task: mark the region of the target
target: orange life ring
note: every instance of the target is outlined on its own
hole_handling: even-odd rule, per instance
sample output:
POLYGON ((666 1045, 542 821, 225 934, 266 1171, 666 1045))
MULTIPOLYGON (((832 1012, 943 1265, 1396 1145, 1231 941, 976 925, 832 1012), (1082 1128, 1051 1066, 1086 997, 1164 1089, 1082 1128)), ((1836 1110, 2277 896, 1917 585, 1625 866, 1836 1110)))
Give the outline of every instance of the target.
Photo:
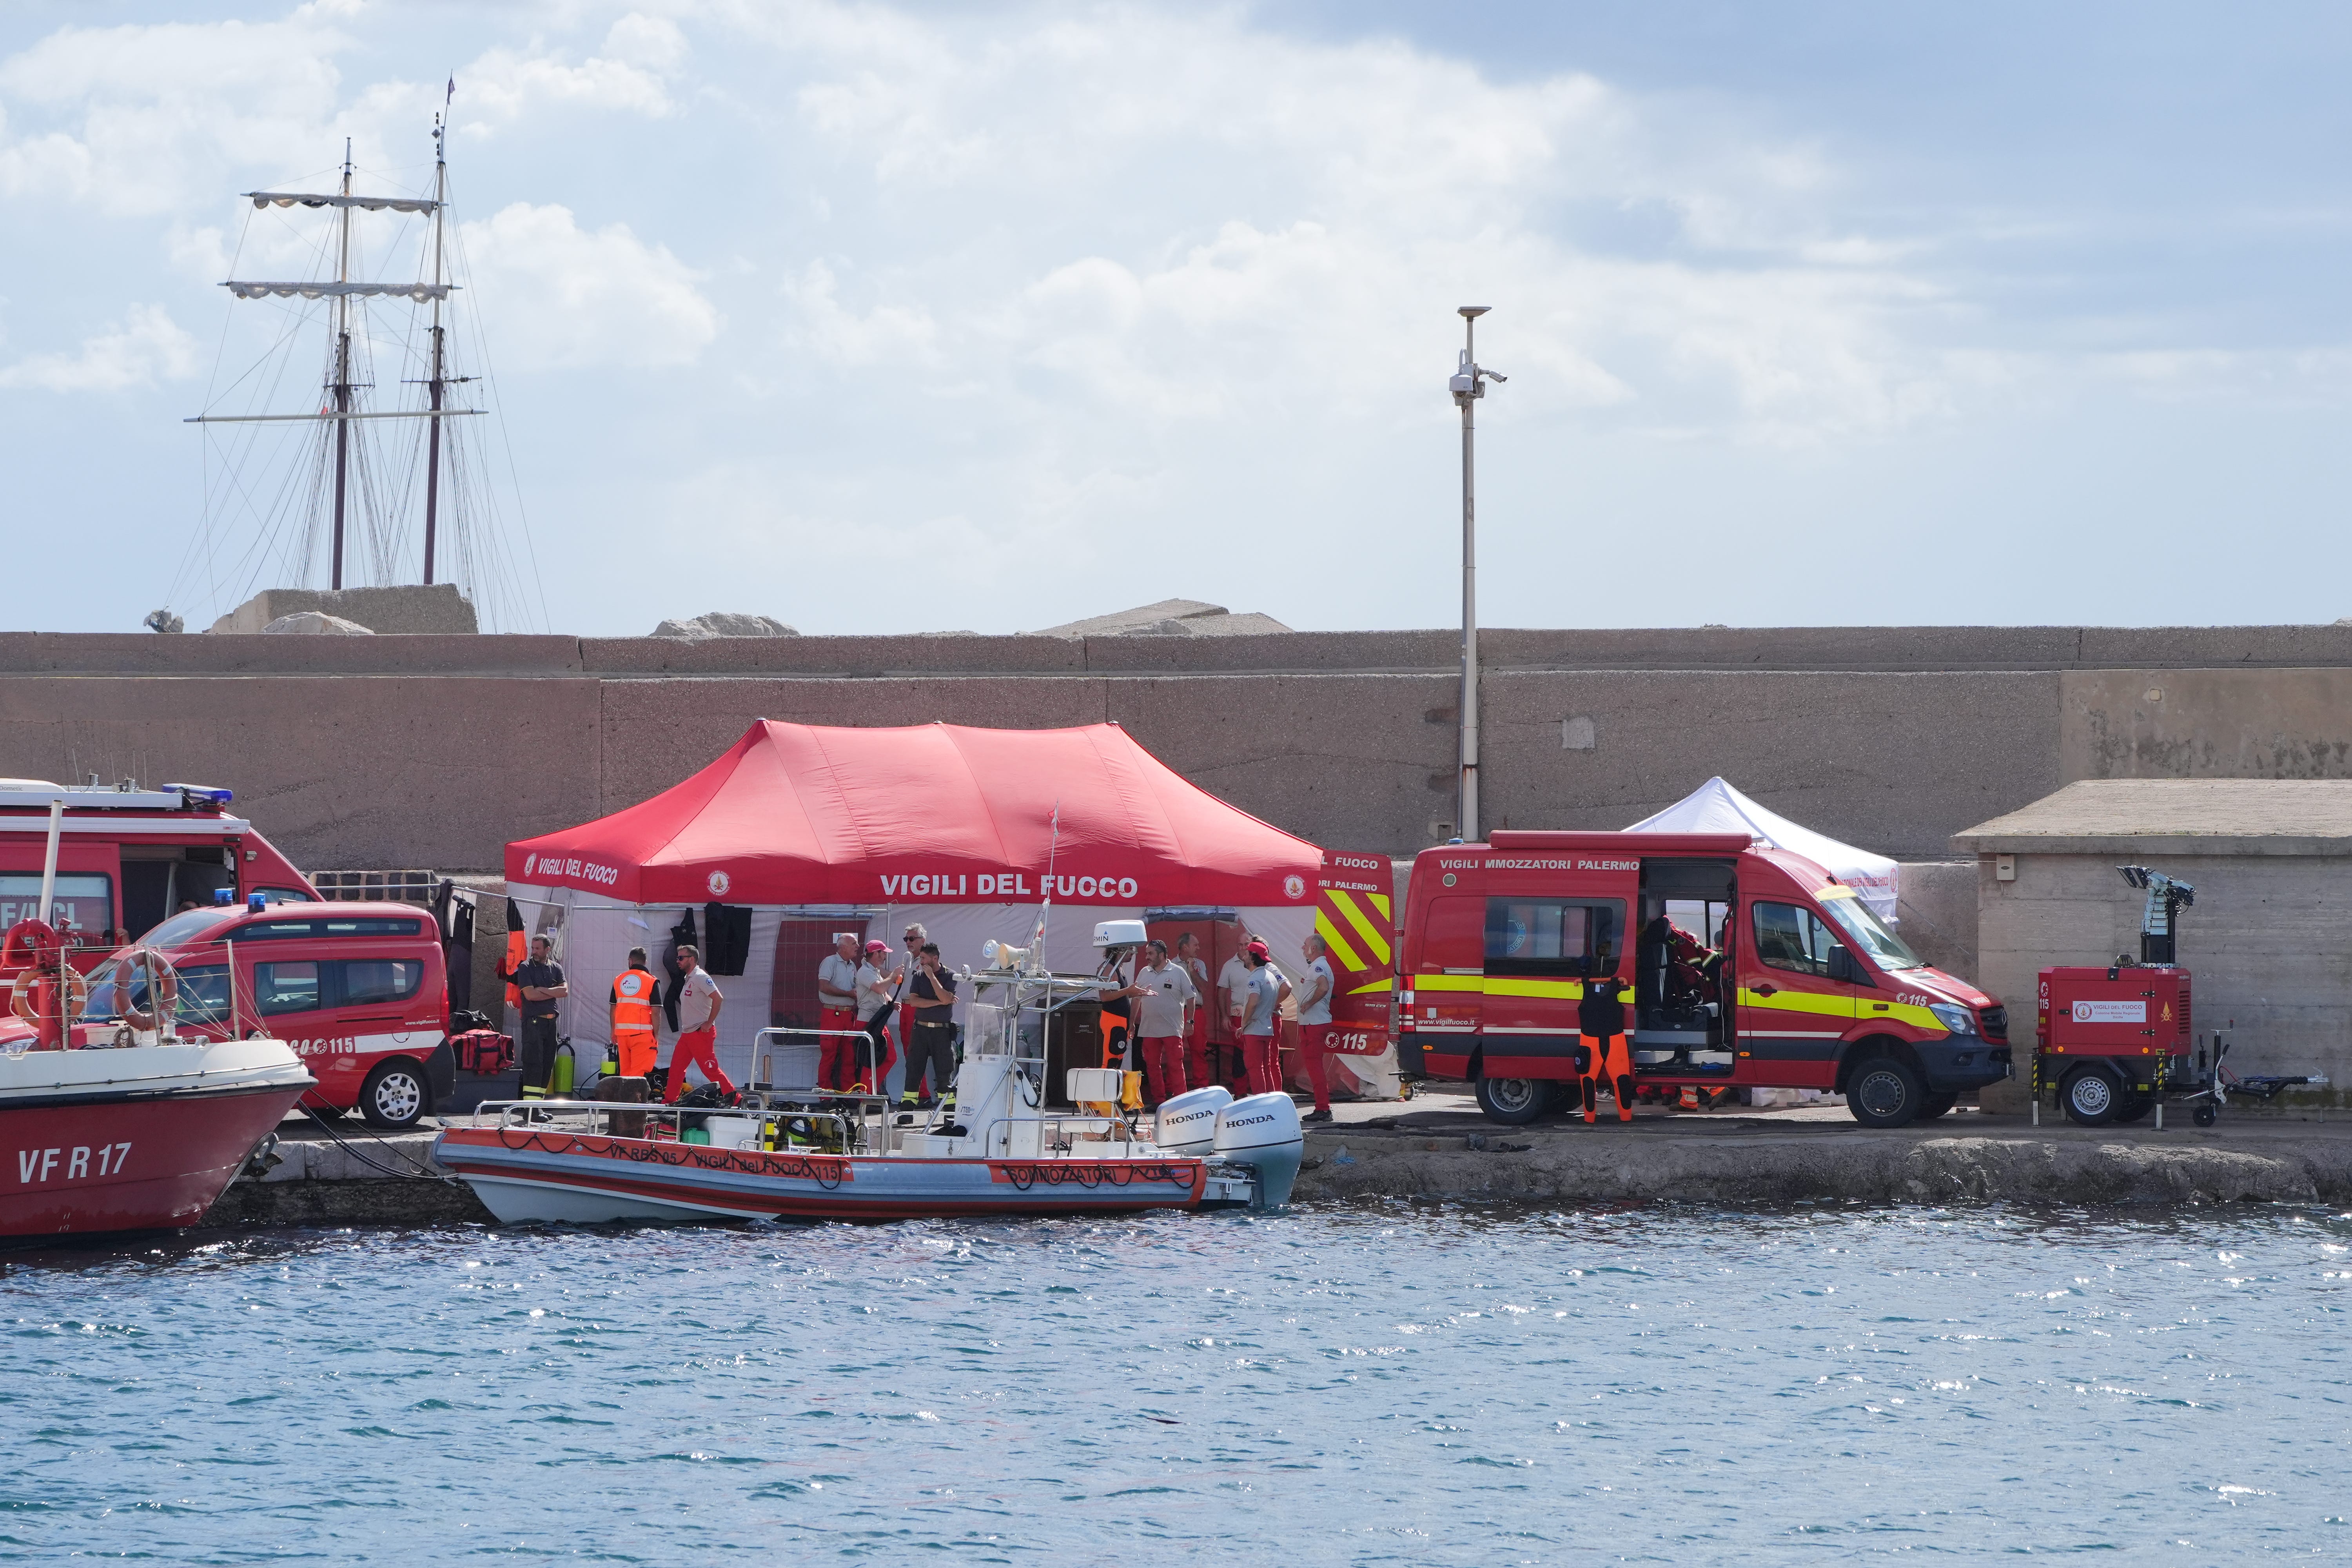
MULTIPOLYGON (((32 967, 26 967, 16 974, 12 984, 11 1011, 20 1019, 38 1026, 41 1021, 35 1004, 35 994, 41 980, 54 978, 32 967)), ((69 1021, 79 1016, 87 1002, 89 987, 87 978, 69 964, 62 965, 66 1000, 64 1021, 69 1021)))

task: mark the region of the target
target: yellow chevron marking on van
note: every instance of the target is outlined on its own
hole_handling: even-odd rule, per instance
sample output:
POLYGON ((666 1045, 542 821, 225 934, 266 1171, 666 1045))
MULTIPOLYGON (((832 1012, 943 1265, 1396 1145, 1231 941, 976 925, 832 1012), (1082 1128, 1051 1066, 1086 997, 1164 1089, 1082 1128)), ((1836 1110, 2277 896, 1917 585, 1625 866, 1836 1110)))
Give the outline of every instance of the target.
POLYGON ((1324 912, 1318 909, 1316 918, 1315 931, 1348 972, 1360 972, 1370 967, 1348 943, 1324 912))
POLYGON ((1365 895, 1368 900, 1381 918, 1392 923, 1391 903, 1389 896, 1376 893, 1365 895))
POLYGON ((1393 977, 1385 977, 1353 988, 1345 994, 1357 995, 1391 991, 1394 987, 1393 977))
POLYGON ((1392 956, 1389 942, 1381 933, 1377 926, 1363 915, 1349 894, 1344 890, 1333 889, 1330 893, 1331 902, 1346 918, 1381 964, 1387 965, 1391 962, 1392 956))

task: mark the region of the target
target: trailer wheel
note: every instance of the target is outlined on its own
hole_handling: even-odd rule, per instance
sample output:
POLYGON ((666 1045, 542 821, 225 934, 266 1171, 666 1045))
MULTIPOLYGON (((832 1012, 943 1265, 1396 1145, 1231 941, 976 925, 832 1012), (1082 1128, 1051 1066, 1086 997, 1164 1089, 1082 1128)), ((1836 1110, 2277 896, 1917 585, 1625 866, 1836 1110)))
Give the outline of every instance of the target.
POLYGON ((1524 1125, 1538 1120, 1552 1105, 1552 1086, 1549 1080, 1519 1078, 1492 1078, 1481 1075, 1476 1081, 1475 1095, 1479 1107, 1488 1120, 1505 1125, 1524 1125))
POLYGON ((2060 1083, 2059 1099, 2065 1115, 2078 1125, 2091 1127, 2106 1125, 2115 1120, 2122 1107, 2123 1096, 2119 1082, 2109 1068, 2097 1065, 2085 1065, 2068 1074, 2060 1083))
POLYGON ((2215 1124, 2218 1118, 2218 1110, 2212 1104, 2199 1104, 2192 1112, 2192 1120, 2199 1128, 2209 1128, 2215 1124))
POLYGON ((2155 1102, 2151 1096, 2134 1094, 2122 1100, 2114 1120, 2117 1125, 2136 1122, 2147 1117, 2155 1102))
POLYGON ((1949 1112, 1957 1103, 1958 1096, 1957 1092, 1944 1092, 1927 1096, 1922 1102, 1917 1120, 1925 1121, 1938 1118, 1949 1112))
POLYGON ((424 1114, 431 1098, 422 1068, 405 1058, 397 1058, 379 1064, 367 1077, 361 1092, 359 1107, 368 1124, 388 1130, 404 1130, 414 1126, 424 1114))
POLYGON ((1907 1124, 1922 1113, 1927 1097, 1916 1071, 1896 1057, 1875 1057, 1853 1068, 1845 1091, 1850 1110, 1857 1121, 1868 1127, 1893 1128, 1907 1124))

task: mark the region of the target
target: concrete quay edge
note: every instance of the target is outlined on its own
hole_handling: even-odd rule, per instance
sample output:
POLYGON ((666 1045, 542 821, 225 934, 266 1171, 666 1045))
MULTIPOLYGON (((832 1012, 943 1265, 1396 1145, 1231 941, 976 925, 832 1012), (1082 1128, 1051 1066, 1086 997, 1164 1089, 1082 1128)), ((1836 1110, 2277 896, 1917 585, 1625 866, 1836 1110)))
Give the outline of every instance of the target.
MULTIPOLYGON (((1458 1116, 1424 1127, 1345 1123, 1313 1132, 1294 1198, 1301 1202, 1409 1199, 1557 1204, 1683 1202, 1733 1209, 1814 1200, 1934 1205, 1965 1203, 2158 1207, 2237 1202, 2314 1203, 2352 1201, 2352 1119, 2257 1117, 2206 1131, 2186 1126, 2092 1131, 1964 1114, 1936 1125, 1883 1131, 1828 1121, 1716 1114, 1696 1120, 1644 1113, 1630 1125, 1545 1124, 1521 1129, 1470 1125, 1458 1116)), ((300 1139, 279 1143, 283 1163, 260 1181, 237 1181, 204 1218, 203 1226, 344 1225, 413 1226, 494 1223, 467 1186, 430 1177, 390 1178, 378 1166, 402 1167, 409 1158, 430 1168, 431 1132, 384 1139, 349 1137, 347 1146, 300 1139)))
POLYGON ((2338 1202, 2352 1198, 2352 1126, 2299 1137, 2266 1126, 2252 1139, 2229 1131, 2031 1129, 2020 1119, 1995 1119, 1992 1131, 1955 1122, 1950 1131, 1774 1125, 1710 1118, 1705 1128, 1665 1127, 1649 1117, 1622 1127, 1605 1119, 1595 1128, 1488 1129, 1485 1132, 1321 1131, 1311 1140, 1295 1196, 1303 1201, 1383 1198, 1457 1199, 1528 1203, 1690 1202, 1730 1208, 1811 1201, 1935 1205, 1985 1202, 2097 1206, 2189 1205, 2248 1201, 2338 1202))

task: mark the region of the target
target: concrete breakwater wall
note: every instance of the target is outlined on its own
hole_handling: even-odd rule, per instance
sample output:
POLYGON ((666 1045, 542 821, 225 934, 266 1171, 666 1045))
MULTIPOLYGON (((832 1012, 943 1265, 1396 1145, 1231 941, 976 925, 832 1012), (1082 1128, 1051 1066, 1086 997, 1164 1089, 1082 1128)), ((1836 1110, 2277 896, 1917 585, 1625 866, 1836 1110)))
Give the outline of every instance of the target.
MULTIPOLYGON (((0 633, 0 774, 191 777, 229 785, 278 844, 306 866, 495 868, 504 843, 631 805, 701 767, 757 716, 843 724, 1065 725, 1118 720, 1180 772, 1269 821, 1335 846, 1405 855, 1451 832, 1458 647, 1453 632, 1410 631, 1184 637, 917 636, 711 640, 431 635, 351 637, 0 633)), ((2352 776, 2352 626, 2230 628, 1712 628, 1648 631, 1496 630, 1485 633, 1485 784, 1490 826, 1613 828, 1672 801, 1716 773, 1819 830, 1903 859, 1944 858, 1952 834, 2086 776, 2352 776), (2168 670, 2153 710, 2138 671, 2168 670)))
POLYGON ((2170 1205, 2248 1201, 2338 1202, 2352 1196, 2352 1128, 2315 1133, 2309 1123, 2226 1132, 2093 1132, 1987 1118, 1991 1131, 1777 1130, 1712 1121, 1703 1133, 1646 1126, 1460 1134, 1349 1131, 1313 1138, 1297 1194, 1300 1200, 1438 1197, 1550 1204, 1675 1201, 1728 1206, 1821 1200, 1893 1204, 1994 1202, 2080 1205, 2170 1205))

